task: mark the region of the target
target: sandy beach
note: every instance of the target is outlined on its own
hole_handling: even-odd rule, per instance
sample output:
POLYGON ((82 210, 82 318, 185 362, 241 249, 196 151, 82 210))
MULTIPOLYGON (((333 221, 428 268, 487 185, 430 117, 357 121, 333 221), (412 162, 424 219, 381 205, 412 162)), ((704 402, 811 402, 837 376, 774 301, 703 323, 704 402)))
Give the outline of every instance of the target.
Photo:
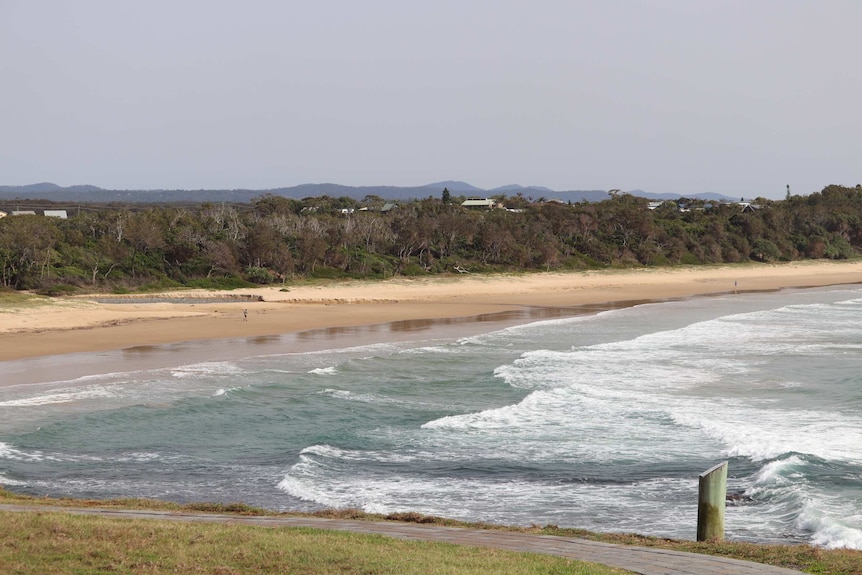
POLYGON ((37 304, 0 304, 0 361, 70 353, 115 350, 188 341, 276 335, 314 329, 356 326, 405 320, 462 318, 535 307, 560 308, 678 298, 712 294, 858 283, 862 281, 862 262, 814 262, 681 268, 668 268, 483 276, 467 274, 442 277, 359 282, 355 281, 326 284, 245 289, 229 294, 239 299, 228 301, 224 292, 188 291, 97 301, 97 296, 47 299, 37 304))

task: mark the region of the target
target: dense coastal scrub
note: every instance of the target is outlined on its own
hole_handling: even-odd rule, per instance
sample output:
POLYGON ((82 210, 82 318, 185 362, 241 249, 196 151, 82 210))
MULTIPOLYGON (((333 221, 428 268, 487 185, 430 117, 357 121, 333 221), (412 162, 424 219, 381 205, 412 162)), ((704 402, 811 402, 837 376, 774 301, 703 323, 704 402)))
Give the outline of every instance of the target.
POLYGON ((0 218, 0 286, 16 290, 33 289, 56 295, 78 291, 117 291, 182 287, 228 288, 283 282, 297 278, 376 278, 440 273, 591 269, 612 267, 783 261, 853 258, 862 250, 862 187, 829 186, 820 192, 779 201, 760 199, 750 203, 716 203, 690 199, 650 206, 648 200, 623 193, 597 203, 532 202, 522 197, 498 198, 509 209, 471 210, 435 197, 403 203, 395 209, 380 210, 381 198, 371 197, 360 203, 348 198, 317 197, 298 200, 268 195, 242 205, 150 206, 138 205, 82 206, 63 219, 32 215, 0 218))

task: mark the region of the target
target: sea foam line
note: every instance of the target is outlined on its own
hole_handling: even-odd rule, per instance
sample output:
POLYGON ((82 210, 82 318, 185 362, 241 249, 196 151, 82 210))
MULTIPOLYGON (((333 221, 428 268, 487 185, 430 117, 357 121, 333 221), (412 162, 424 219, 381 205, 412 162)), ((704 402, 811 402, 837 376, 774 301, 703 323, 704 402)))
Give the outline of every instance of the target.
POLYGON ((68 403, 80 400, 114 397, 117 395, 112 391, 104 386, 91 386, 83 389, 68 389, 55 390, 54 393, 50 393, 33 397, 15 399, 0 402, 0 407, 25 407, 42 406, 52 404, 68 403))

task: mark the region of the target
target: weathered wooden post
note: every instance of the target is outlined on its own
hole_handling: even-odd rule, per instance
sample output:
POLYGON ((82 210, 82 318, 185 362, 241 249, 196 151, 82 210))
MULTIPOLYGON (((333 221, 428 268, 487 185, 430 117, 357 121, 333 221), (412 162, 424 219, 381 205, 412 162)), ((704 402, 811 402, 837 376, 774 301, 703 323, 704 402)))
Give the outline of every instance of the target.
POLYGON ((697 528, 697 541, 722 540, 724 536, 724 525, 728 462, 726 461, 711 468, 699 475, 698 513, 697 528))

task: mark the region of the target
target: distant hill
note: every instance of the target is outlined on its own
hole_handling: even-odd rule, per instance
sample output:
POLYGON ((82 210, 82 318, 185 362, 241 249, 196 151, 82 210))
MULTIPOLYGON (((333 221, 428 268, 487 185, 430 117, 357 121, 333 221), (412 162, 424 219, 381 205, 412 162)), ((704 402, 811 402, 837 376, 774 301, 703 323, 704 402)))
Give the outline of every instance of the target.
POLYGON ((553 193, 552 189, 542 186, 523 186, 516 184, 510 184, 512 185, 500 186, 487 191, 494 194, 503 193, 510 195, 513 193, 517 194, 519 192, 525 194, 528 192, 553 193))
POLYGON ((424 187, 442 191, 445 188, 456 195, 467 194, 471 194, 485 192, 485 190, 476 187, 468 183, 460 181, 449 180, 425 185, 424 187))
MULTIPOLYGON (((247 203, 256 198, 269 194, 297 199, 322 196, 339 197, 349 197, 358 201, 370 196, 375 196, 392 201, 403 201, 440 196, 443 189, 447 188, 453 195, 488 196, 503 194, 510 196, 518 194, 537 200, 541 198, 554 199, 565 202, 597 202, 608 198, 607 190, 577 190, 557 191, 541 186, 524 186, 513 184, 485 190, 462 181, 448 180, 415 187, 383 186, 347 186, 333 183, 305 184, 289 187, 255 190, 245 189, 223 190, 110 190, 91 185, 78 185, 63 187, 49 182, 20 186, 0 186, 0 200, 45 200, 55 202, 80 203, 247 203)), ((627 193, 655 200, 666 199, 678 199, 681 195, 651 193, 640 190, 633 190, 627 193)), ((716 201, 738 199, 718 194, 689 194, 687 197, 716 201)))

